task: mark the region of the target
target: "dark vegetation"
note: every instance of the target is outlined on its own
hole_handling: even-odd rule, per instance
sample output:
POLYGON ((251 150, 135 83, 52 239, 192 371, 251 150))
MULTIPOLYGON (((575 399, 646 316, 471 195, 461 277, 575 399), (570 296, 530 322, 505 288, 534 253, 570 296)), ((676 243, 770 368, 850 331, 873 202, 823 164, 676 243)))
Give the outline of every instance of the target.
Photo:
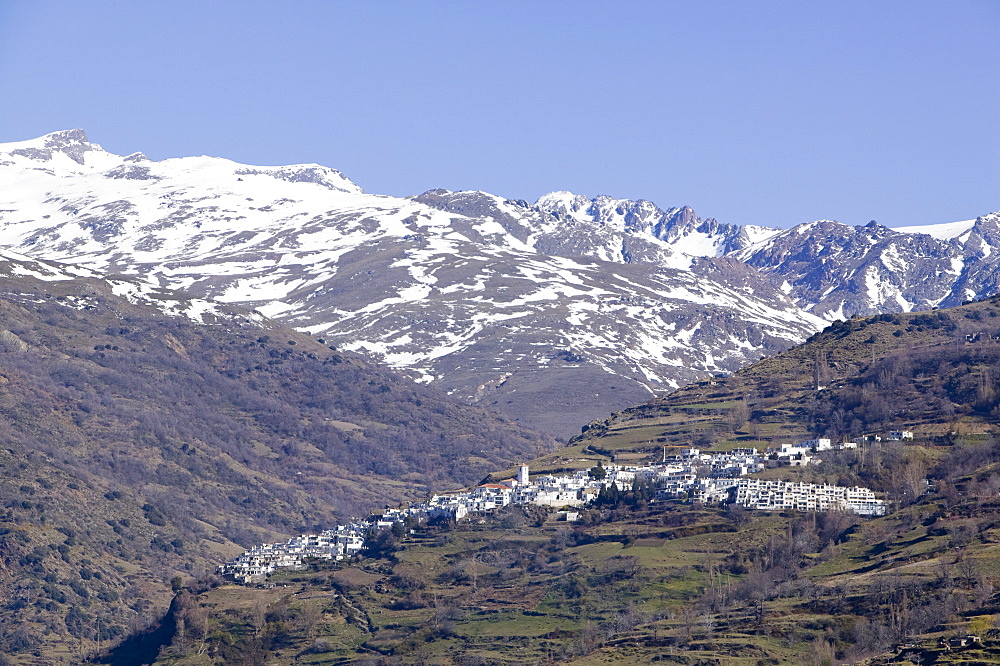
POLYGON ((244 547, 331 525, 349 516, 476 480, 489 470, 546 450, 548 441, 481 410, 454 403, 437 392, 284 328, 256 325, 239 312, 208 327, 115 298, 105 284, 95 281, 44 283, 26 279, 5 279, 0 308, 0 653, 44 660, 79 658, 119 639, 156 617, 169 599, 171 578, 199 576, 244 547))

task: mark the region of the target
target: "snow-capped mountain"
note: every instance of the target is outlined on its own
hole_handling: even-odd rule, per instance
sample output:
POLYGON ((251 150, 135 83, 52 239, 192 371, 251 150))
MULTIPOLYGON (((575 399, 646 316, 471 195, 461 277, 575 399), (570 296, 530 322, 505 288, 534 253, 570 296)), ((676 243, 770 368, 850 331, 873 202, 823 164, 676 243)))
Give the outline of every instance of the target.
POLYGON ((876 223, 852 227, 826 220, 803 224, 775 234, 757 243, 736 251, 732 255, 767 274, 803 308, 830 320, 882 312, 904 312, 958 304, 997 293, 997 278, 1000 259, 994 251, 1000 247, 1000 214, 994 213, 972 221, 920 227, 887 228, 876 223))
MULTIPOLYGON (((631 227, 642 211, 663 217, 656 207, 641 201, 625 214, 601 213, 594 218, 565 219, 543 208, 482 193, 431 192, 409 199, 367 194, 337 171, 314 165, 256 168, 216 158, 197 157, 151 161, 139 154, 122 157, 107 153, 76 130, 0 147, 0 242, 29 256, 83 266, 101 273, 140 275, 164 287, 251 307, 349 350, 368 351, 468 399, 495 406, 551 431, 569 434, 583 422, 648 397, 650 390, 671 387, 709 371, 732 369, 802 339, 823 325, 755 272, 732 260, 693 258, 654 233, 640 233, 631 227)), ((660 219, 659 235, 680 226, 660 219)))
POLYGON ((113 156, 75 130, 0 146, 0 243, 33 258, 63 262, 107 274, 137 275, 161 287, 253 308, 347 350, 365 351, 473 402, 492 406, 536 427, 567 436, 587 421, 709 372, 731 370, 803 340, 835 317, 861 312, 908 309, 946 296, 956 289, 990 289, 984 278, 958 285, 969 263, 986 262, 995 243, 987 222, 978 221, 957 240, 821 222, 786 231, 700 220, 690 208, 661 209, 652 203, 554 192, 531 204, 485 193, 435 190, 408 199, 368 194, 338 171, 317 165, 259 167, 207 156, 152 161, 140 154, 113 156), (891 290, 885 276, 897 273, 905 276, 891 290))
POLYGON ((621 259, 626 262, 635 261, 660 262, 679 268, 689 268, 695 258, 727 255, 772 236, 779 230, 761 227, 723 224, 712 218, 702 221, 690 207, 672 208, 665 211, 646 200, 633 201, 601 196, 591 199, 567 192, 553 192, 540 198, 535 206, 561 220, 570 220, 603 233, 616 232, 626 237, 622 242, 659 241, 657 245, 666 251, 659 257, 623 251, 621 259))

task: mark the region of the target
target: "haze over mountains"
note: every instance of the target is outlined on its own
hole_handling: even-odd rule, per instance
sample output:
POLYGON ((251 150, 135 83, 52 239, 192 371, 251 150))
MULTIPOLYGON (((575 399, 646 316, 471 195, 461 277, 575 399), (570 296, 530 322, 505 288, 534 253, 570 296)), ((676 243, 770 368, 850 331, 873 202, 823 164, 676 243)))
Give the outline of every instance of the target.
POLYGON ((430 191, 408 199, 368 194, 338 171, 317 165, 257 167, 206 156, 152 161, 139 153, 124 157, 106 153, 77 129, 0 147, 0 243, 28 256, 83 266, 102 273, 140 274, 158 286, 255 309, 342 349, 369 353, 467 401, 498 409, 529 425, 566 437, 588 421, 710 372, 731 371, 800 342, 835 319, 880 312, 900 312, 953 304, 996 293, 1000 214, 942 228, 892 230, 873 223, 859 228, 821 220, 785 230, 738 226, 700 218, 690 208, 660 208, 650 202, 552 193, 531 204, 481 192, 430 191))

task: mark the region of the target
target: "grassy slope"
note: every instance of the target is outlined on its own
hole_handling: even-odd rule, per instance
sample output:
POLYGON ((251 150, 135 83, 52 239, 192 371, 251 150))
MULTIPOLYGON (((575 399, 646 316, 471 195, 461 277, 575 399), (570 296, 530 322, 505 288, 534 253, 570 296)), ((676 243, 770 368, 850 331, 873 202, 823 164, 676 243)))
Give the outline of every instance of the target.
MULTIPOLYGON (((194 633, 161 652, 160 664, 264 663, 235 661, 237 655, 255 655, 274 664, 399 663, 480 664, 562 663, 583 664, 671 663, 788 664, 823 663, 824 658, 852 662, 876 653, 903 636, 933 652, 936 638, 955 635, 992 619, 996 601, 991 585, 1000 575, 1000 505, 990 498, 947 500, 933 494, 889 517, 840 527, 834 537, 817 540, 809 530, 812 517, 758 514, 737 517, 709 509, 671 505, 606 514, 602 524, 575 526, 511 514, 483 524, 464 523, 448 531, 423 530, 405 541, 394 557, 318 567, 310 571, 275 575, 270 591, 227 586, 202 592, 190 603, 203 618, 194 633)), ((976 475, 992 473, 988 468, 954 480, 964 494, 976 475)))

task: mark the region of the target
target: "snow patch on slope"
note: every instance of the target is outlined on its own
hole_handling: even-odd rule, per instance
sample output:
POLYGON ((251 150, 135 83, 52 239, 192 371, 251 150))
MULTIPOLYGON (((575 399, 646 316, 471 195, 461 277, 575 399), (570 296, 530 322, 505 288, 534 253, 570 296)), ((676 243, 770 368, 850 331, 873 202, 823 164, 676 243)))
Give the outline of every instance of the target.
POLYGON ((895 227, 891 230, 901 233, 914 234, 925 234, 941 240, 948 240, 953 238, 957 238, 972 228, 976 221, 976 219, 956 222, 926 225, 895 227))

